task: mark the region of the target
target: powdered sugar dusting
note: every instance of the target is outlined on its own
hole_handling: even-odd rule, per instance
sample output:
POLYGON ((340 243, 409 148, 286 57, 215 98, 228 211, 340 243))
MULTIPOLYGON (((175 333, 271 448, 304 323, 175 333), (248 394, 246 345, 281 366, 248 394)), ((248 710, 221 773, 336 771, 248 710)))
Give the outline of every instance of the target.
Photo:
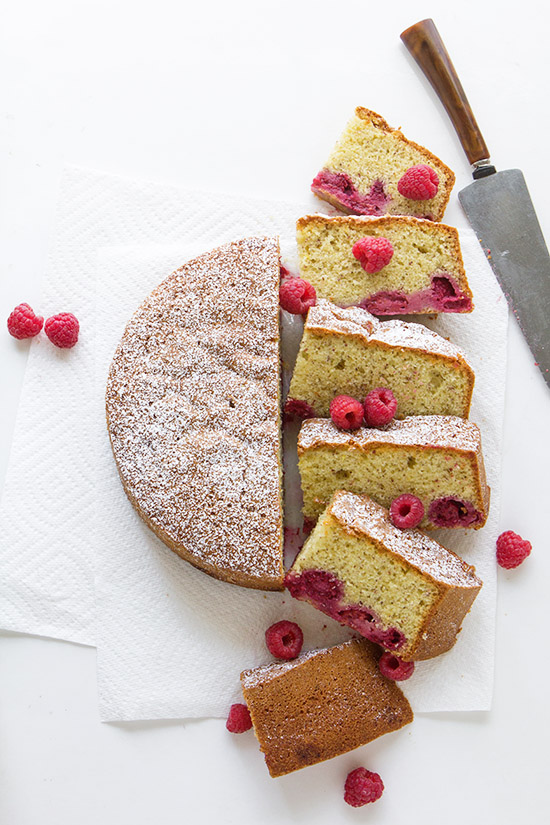
POLYGON ((410 416, 401 420, 394 420, 384 428, 376 429, 361 428, 355 431, 344 431, 337 428, 330 419, 308 419, 303 422, 298 439, 298 450, 300 454, 306 450, 319 446, 346 446, 360 449, 372 443, 430 447, 472 452, 481 455, 481 438, 479 428, 472 422, 456 416, 433 416, 410 416))
POLYGON ((241 674, 241 678, 242 684, 245 689, 254 687, 260 684, 280 676, 284 673, 302 665, 304 662, 316 656, 329 654, 331 649, 313 649, 302 654, 294 660, 272 663, 249 670, 245 671, 241 674))
POLYGON ((471 587, 479 587, 482 583, 475 575, 475 569, 466 563, 451 551, 447 549, 418 529, 399 530, 391 523, 387 510, 366 496, 356 495, 348 492, 340 491, 335 494, 328 508, 328 513, 336 519, 343 527, 357 534, 374 539, 423 573, 427 574, 433 579, 452 586, 471 587))
POLYGON ((128 324, 111 365, 106 394, 108 424, 113 450, 124 486, 139 512, 163 538, 223 575, 227 570, 257 580, 257 585, 280 583, 282 574, 280 475, 278 308, 279 254, 278 238, 249 238, 223 246, 190 262, 171 275, 149 296, 128 324))
POLYGON ((374 342, 443 356, 450 359, 467 363, 466 356, 462 349, 456 346, 435 332, 420 324, 405 322, 398 320, 380 321, 365 310, 356 307, 342 308, 337 307, 325 299, 319 299, 316 306, 309 311, 305 328, 307 332, 349 335, 360 339, 366 344, 374 342))

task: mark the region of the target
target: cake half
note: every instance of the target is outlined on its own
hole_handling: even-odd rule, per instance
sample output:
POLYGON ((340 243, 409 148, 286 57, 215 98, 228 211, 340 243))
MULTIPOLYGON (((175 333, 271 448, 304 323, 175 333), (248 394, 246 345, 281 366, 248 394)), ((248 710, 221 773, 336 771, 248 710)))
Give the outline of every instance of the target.
POLYGON ((412 415, 452 415, 468 418, 475 376, 462 350, 434 332, 421 325, 394 320, 381 322, 363 310, 356 308, 341 309, 322 298, 308 313, 287 399, 287 409, 307 411, 307 416, 328 417, 330 404, 335 396, 342 394, 361 400, 374 388, 383 387, 390 389, 397 400, 397 418, 412 415))
POLYGON ((277 777, 350 751, 387 733, 397 730, 412 721, 413 715, 409 704, 398 686, 380 673, 377 662, 379 654, 373 645, 365 640, 356 639, 333 648, 311 651, 292 661, 269 665, 245 671, 241 675, 244 697, 250 712, 255 732, 271 776, 277 777))
POLYGON ((338 490, 332 498, 286 576, 285 582, 293 597, 308 602, 339 622, 354 629, 367 638, 407 660, 429 659, 447 651, 454 645, 463 620, 482 586, 473 569, 453 553, 419 530, 414 529, 400 530, 393 526, 387 510, 367 497, 338 490))
POLYGON ((425 516, 420 526, 425 528, 456 527, 481 528, 487 519, 489 503, 489 490, 486 481, 479 428, 472 422, 453 416, 411 416, 391 423, 382 429, 361 428, 355 431, 341 431, 329 419, 310 419, 303 422, 298 439, 299 467, 304 498, 303 511, 305 517, 316 520, 328 504, 333 494, 340 489, 367 495, 388 509, 395 498, 406 493, 416 496, 424 504, 425 516))
POLYGON ((151 530, 181 557, 214 577, 243 586, 268 590, 283 590, 279 385, 279 247, 277 237, 253 237, 227 244, 187 263, 161 283, 144 302, 127 325, 110 367, 106 395, 107 423, 115 460, 128 498, 151 530))
POLYGON ((453 227, 410 217, 363 218, 359 217, 327 217, 320 214, 301 217, 297 222, 297 238, 301 277, 313 285, 318 298, 325 298, 340 306, 359 306, 376 315, 414 314, 448 312, 464 313, 473 311, 472 293, 466 277, 457 230, 453 227), (375 273, 368 273, 353 253, 354 245, 364 238, 384 238, 391 244, 393 254, 389 262, 375 273))
POLYGON ((442 219, 456 177, 451 169, 429 150, 407 139, 400 130, 392 129, 381 116, 370 110, 359 106, 324 166, 312 182, 312 191, 318 196, 346 213, 378 216, 385 214, 412 215, 437 221, 442 219), (429 199, 415 200, 403 196, 398 187, 399 182, 408 169, 418 165, 427 165, 435 173, 437 180, 437 190, 429 199))

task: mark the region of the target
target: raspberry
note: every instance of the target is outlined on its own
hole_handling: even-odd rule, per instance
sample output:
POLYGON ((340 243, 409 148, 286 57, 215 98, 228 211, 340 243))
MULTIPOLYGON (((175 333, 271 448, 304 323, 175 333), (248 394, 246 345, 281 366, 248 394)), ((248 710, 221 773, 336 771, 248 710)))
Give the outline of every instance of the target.
POLYGON ((287 398, 284 407, 285 421, 295 418, 303 419, 307 419, 316 417, 316 413, 312 406, 303 400, 291 398, 287 398))
POLYGON ((346 779, 344 797, 345 802, 351 806, 355 807, 359 807, 377 800, 381 797, 384 789, 384 785, 380 776, 376 773, 369 771, 363 767, 359 767, 349 773, 346 779))
POLYGON ((303 634, 301 628, 294 622, 284 620, 276 623, 269 627, 265 634, 266 643, 268 648, 272 655, 278 658, 287 660, 296 658, 299 654, 301 650, 303 642, 303 634))
POLYGON ((16 307, 9 316, 7 320, 7 325, 9 333, 14 337, 18 339, 24 339, 36 336, 42 328, 43 324, 43 317, 36 316, 31 307, 26 303, 22 303, 16 307))
POLYGON ((531 543, 512 531, 506 531, 499 536, 496 543, 497 551, 496 550, 497 561, 500 566, 507 569, 511 569, 518 566, 530 555, 532 548, 531 543))
POLYGON ((357 400, 351 397, 344 395, 339 395, 334 398, 330 405, 330 415, 333 422, 337 427, 347 430, 357 429, 363 425, 363 405, 357 400))
POLYGON ((418 201, 432 199, 438 191, 439 179, 435 171, 429 166, 425 164, 419 164, 408 169, 398 182, 397 187, 400 194, 407 199, 418 201))
POLYGON ((306 314, 310 307, 316 304, 316 294, 315 290, 311 284, 303 279, 298 277, 291 277, 283 280, 280 286, 279 295, 280 306, 285 310, 293 314, 306 314))
POLYGON ((366 427, 378 427, 389 423, 394 416, 397 409, 397 402, 391 390, 383 387, 373 389, 368 393, 364 401, 364 415, 366 427))
POLYGON ((423 519, 425 510, 422 501, 412 494, 403 494, 393 500, 390 507, 390 519, 394 526, 400 529, 412 528, 417 526, 423 519))
POLYGON ((71 313, 60 313, 47 319, 44 328, 47 336, 54 345, 61 348, 71 348, 77 343, 79 332, 79 323, 76 317, 71 313))
POLYGON ((392 258, 394 250, 390 241, 384 237, 364 237, 355 243, 352 249, 352 253, 367 273, 372 274, 379 272, 389 263, 392 258))
POLYGON ((232 733, 242 733, 248 730, 252 727, 252 723, 250 713, 246 704, 238 703, 232 705, 230 709, 226 723, 226 729, 232 733))
POLYGON ((378 661, 380 672, 387 678, 396 681, 403 681, 408 679, 412 676, 415 667, 414 662, 405 662, 395 655, 389 652, 384 652, 378 661))

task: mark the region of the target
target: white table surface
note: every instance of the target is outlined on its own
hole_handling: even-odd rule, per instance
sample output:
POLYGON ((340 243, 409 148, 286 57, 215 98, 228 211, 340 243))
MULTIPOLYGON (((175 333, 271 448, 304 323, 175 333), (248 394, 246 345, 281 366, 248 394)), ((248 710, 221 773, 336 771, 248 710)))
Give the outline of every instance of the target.
MULTIPOLYGON (((311 2, 141 2, 137 0, 19 0, 4 7, 0 39, 1 110, 0 263, 0 320, 21 300, 37 307, 61 168, 65 162, 185 186, 288 199, 301 198, 356 104, 370 107, 445 159, 458 174, 447 222, 462 219, 455 193, 470 181, 468 165, 444 112, 399 41, 400 31, 423 17, 433 16, 447 44, 499 169, 522 166, 546 236, 550 238, 547 8, 543 2, 464 2, 453 5, 396 0, 391 4, 311 2)), ((0 822, 10 825, 145 825, 149 823, 304 823, 367 822, 378 825, 543 822, 549 813, 546 744, 549 728, 546 582, 550 581, 549 527, 550 395, 514 322, 510 334, 503 474, 502 529, 513 529, 533 541, 533 555, 520 570, 500 573, 494 706, 490 713, 419 715, 411 726, 353 753, 275 781, 269 778, 252 733, 232 738, 219 720, 107 725, 98 721, 94 649, 6 632, 0 636, 0 822), (342 802, 342 785, 347 772, 361 763, 381 773, 387 788, 380 803, 355 811, 342 802)), ((0 334, 2 401, 0 409, 0 482, 4 478, 28 346, 0 334)))

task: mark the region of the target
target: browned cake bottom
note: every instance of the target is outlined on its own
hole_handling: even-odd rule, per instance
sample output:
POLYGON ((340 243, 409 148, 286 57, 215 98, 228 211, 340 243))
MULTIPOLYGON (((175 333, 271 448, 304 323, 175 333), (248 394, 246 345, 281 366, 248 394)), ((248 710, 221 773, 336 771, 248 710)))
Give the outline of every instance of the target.
POLYGON ((412 721, 413 715, 409 703, 397 685, 380 674, 377 662, 380 652, 366 640, 356 639, 333 648, 311 652, 293 661, 270 665, 243 672, 241 678, 245 700, 249 708, 256 735, 271 776, 276 777, 331 758, 361 746, 412 721))

